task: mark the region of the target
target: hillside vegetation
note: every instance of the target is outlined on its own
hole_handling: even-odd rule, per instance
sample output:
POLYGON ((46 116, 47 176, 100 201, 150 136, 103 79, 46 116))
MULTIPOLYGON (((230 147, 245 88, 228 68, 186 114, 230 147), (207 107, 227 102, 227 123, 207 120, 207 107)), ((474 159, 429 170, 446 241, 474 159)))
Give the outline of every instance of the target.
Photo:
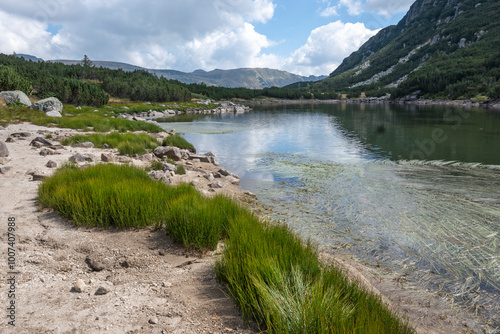
POLYGON ((420 96, 431 98, 472 98, 483 95, 492 98, 500 98, 500 22, 497 18, 500 14, 500 2, 493 0, 482 1, 464 0, 417 0, 403 19, 395 26, 391 26, 382 30, 346 59, 326 80, 311 86, 319 90, 345 93, 357 98, 362 91, 369 96, 382 96, 389 93, 395 98, 403 97, 419 91, 420 96))
POLYGON ((0 54, 0 90, 20 90, 30 95, 40 98, 55 96, 63 102, 78 105, 89 105, 100 106, 107 103, 110 95, 135 101, 187 101, 191 100, 191 94, 186 87, 177 82, 158 77, 146 71, 139 70, 131 72, 94 67, 90 60, 87 64, 67 65, 59 63, 28 61, 22 58, 0 54))

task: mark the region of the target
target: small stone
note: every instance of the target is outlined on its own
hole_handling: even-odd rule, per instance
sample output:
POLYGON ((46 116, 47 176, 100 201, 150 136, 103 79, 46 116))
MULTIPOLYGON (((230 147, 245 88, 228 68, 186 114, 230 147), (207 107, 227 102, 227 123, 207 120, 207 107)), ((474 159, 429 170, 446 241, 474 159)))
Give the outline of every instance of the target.
POLYGON ((114 162, 115 159, 113 154, 111 153, 102 153, 101 156, 101 160, 105 162, 114 162))
POLYGON ((48 175, 40 173, 35 173, 32 175, 33 179, 31 180, 36 181, 41 181, 47 178, 48 176, 48 175))
POLYGON ((110 292, 109 291, 109 290, 101 286, 102 287, 100 287, 96 290, 95 295, 104 295, 110 292))
POLYGON ((10 137, 8 137, 5 142, 11 143, 15 142, 14 138, 10 137))
POLYGON ((103 146, 104 149, 109 149, 110 147, 110 145, 106 143, 104 143, 103 146))
POLYGON ((51 143, 44 138, 42 137, 36 137, 35 139, 31 141, 30 145, 33 146, 37 147, 44 146, 52 146, 52 143, 51 143))
POLYGON ((225 179, 229 182, 234 185, 238 185, 240 184, 240 180, 237 178, 230 176, 229 176, 225 179))
POLYGON ((200 181, 198 179, 194 179, 191 181, 191 185, 196 186, 194 187, 198 186, 200 181))
POLYGON ((130 263, 126 260, 120 263, 120 265, 124 268, 128 268, 130 267, 130 263))
POLYGON ((45 148, 42 148, 39 154, 42 156, 53 155, 55 155, 55 151, 49 148, 43 147, 45 148))
POLYGON ((82 154, 78 153, 69 158, 69 161, 77 163, 78 162, 92 161, 94 160, 92 155, 88 154, 82 154))
POLYGON ((101 271, 105 269, 105 265, 100 261, 90 256, 87 256, 85 260, 85 261, 89 267, 93 270, 97 272, 101 271))
POLYGON ((6 157, 0 157, 0 165, 4 165, 11 161, 11 159, 6 157))
POLYGON ((220 189, 225 187, 225 184, 223 182, 219 181, 216 181, 210 184, 209 185, 210 188, 213 189, 220 189))
POLYGON ((57 163, 54 161, 53 160, 49 160, 45 166, 49 168, 55 168, 57 167, 57 163))
POLYGON ((0 157, 8 157, 9 155, 9 151, 7 147, 3 141, 0 141, 0 157))
POLYGON ((80 293, 84 291, 86 287, 86 284, 82 281, 84 280, 78 279, 74 285, 73 290, 78 293, 80 293))
POLYGON ((158 251, 158 252, 160 256, 165 256, 165 251, 161 250, 158 251))
POLYGON ((148 323, 155 325, 153 324, 158 324, 158 319, 157 317, 154 317, 150 318, 148 322, 150 322, 148 323))
POLYGON ((214 180, 215 178, 213 174, 211 173, 209 173, 203 176, 210 182, 214 180))
POLYGON ((12 167, 10 166, 3 166, 1 167, 0 168, 0 174, 6 174, 12 170, 12 167))

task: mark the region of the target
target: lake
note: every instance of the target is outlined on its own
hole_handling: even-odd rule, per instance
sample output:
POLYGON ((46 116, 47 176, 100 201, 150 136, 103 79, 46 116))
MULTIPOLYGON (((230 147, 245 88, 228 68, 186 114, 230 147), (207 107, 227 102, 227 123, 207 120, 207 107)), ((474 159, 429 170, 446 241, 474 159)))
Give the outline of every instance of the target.
POLYGON ((190 123, 163 123, 164 128, 178 131, 202 153, 210 151, 216 154, 221 165, 241 176, 241 187, 256 194, 261 202, 273 208, 273 218, 285 221, 298 233, 317 242, 325 251, 332 250, 347 252, 362 262, 399 272, 426 289, 445 292, 457 302, 469 306, 475 303, 483 314, 497 325, 500 308, 500 113, 485 110, 444 107, 347 104, 312 104, 314 105, 258 106, 248 114, 209 116, 190 123))

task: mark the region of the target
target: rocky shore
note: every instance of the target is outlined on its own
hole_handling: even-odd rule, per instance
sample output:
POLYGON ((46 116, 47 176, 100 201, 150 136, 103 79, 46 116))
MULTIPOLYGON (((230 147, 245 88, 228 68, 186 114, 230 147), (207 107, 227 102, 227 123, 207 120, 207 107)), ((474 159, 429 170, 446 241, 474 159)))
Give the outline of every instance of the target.
MULTIPOLYGON (((15 261, 16 281, 15 328, 3 320, 0 324, 0 332, 5 333, 242 333, 248 334, 257 332, 246 326, 240 316, 239 311, 227 296, 224 287, 216 281, 212 268, 216 252, 204 254, 189 252, 169 239, 162 230, 149 229, 137 230, 107 230, 76 227, 51 210, 42 210, 37 203, 37 192, 40 181, 52 174, 56 168, 71 160, 83 168, 89 164, 104 163, 131 164, 146 168, 155 160, 164 162, 163 170, 149 172, 150 176, 171 184, 189 182, 207 196, 223 194, 244 200, 252 200, 253 195, 240 189, 238 177, 219 166, 215 156, 164 148, 174 152, 157 152, 133 157, 121 156, 113 149, 101 149, 85 143, 73 146, 61 146, 60 139, 79 133, 75 130, 43 127, 22 123, 0 127, 0 142, 5 142, 0 160, 0 218, 4 227, 0 237, 2 255, 7 253, 7 222, 9 217, 15 218, 15 261), (178 154, 175 164, 183 164, 187 173, 181 176, 172 171, 173 167, 159 156, 163 154, 178 154)), ((0 293, 5 306, 10 286, 7 282, 7 269, 4 265, 0 281, 0 293)), ((169 134, 160 133, 158 140, 169 134)))
POLYGON ((403 99, 391 100, 384 97, 379 98, 362 98, 354 99, 332 100, 320 100, 316 99, 304 100, 286 100, 272 99, 256 100, 248 102, 248 105, 283 105, 306 104, 347 104, 351 103, 358 104, 382 104, 415 105, 439 105, 446 106, 469 107, 478 107, 500 111, 500 100, 490 100, 479 102, 474 102, 470 100, 452 100, 438 99, 434 100, 426 99, 419 99, 415 97, 408 97, 403 99))

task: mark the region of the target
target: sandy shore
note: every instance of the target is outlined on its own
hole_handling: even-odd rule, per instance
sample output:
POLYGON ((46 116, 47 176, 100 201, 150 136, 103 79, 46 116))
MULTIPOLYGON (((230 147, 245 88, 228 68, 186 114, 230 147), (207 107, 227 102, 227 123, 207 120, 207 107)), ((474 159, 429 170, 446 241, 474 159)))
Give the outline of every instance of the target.
MULTIPOLYGON (((227 291, 216 281, 212 266, 217 252, 206 254, 188 254, 181 246, 173 244, 164 232, 151 229, 125 231, 76 228, 51 210, 41 210, 37 202, 37 191, 40 181, 34 181, 30 174, 36 170, 42 175, 49 175, 55 170, 45 166, 50 159, 60 166, 76 153, 90 153, 97 157, 103 152, 114 152, 112 150, 65 147, 57 150, 57 155, 40 156, 40 149, 29 145, 33 139, 50 133, 53 138, 78 133, 73 130, 41 127, 25 123, 0 129, 0 141, 4 141, 13 133, 28 132, 30 136, 7 143, 10 154, 4 166, 11 166, 12 170, 0 175, 0 214, 1 226, 0 241, 1 247, 0 300, 5 314, 0 327, 1 333, 258 333, 258 329, 246 327, 238 310, 227 296, 227 291), (7 234, 9 217, 15 217, 15 281, 15 327, 8 325, 7 311, 9 291, 7 259, 8 241, 7 234), (85 283, 84 292, 73 292, 74 283, 80 279, 85 283), (106 290, 103 295, 95 292, 106 290)), ((388 304, 408 319, 422 333, 482 333, 484 321, 472 314, 450 304, 445 298, 433 293, 421 291, 393 273, 363 266, 345 254, 322 255, 324 261, 337 263, 372 290, 383 295, 388 304)), ((193 163, 185 176, 176 176, 173 182, 190 182, 196 178, 200 191, 210 194, 205 174, 221 168, 208 163, 193 163)), ((249 199, 248 195, 236 185, 228 184, 226 188, 214 190, 242 199, 249 199)), ((132 163, 145 167, 150 162, 134 159, 132 163)))

